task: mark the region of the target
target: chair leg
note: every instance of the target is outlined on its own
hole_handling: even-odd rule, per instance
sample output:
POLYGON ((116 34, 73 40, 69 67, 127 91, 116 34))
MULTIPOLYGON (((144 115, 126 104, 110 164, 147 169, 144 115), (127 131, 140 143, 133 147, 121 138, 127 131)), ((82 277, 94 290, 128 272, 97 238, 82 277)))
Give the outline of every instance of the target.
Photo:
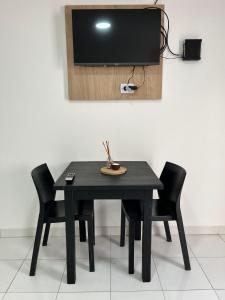
POLYGON ((134 274, 134 246, 135 230, 135 223, 131 221, 129 223, 129 251, 128 249, 129 253, 128 252, 129 259, 129 274, 134 274))
POLYGON ((164 221, 164 225, 166 236, 167 243, 168 242, 172 242, 170 230, 169 226, 169 222, 168 221, 164 221))
POLYGON ((93 201, 93 243, 95 246, 95 219, 94 206, 94 199, 93 201))
POLYGON ((43 228, 43 217, 39 215, 37 227, 36 232, 34 244, 32 258, 30 269, 30 276, 34 276, 35 275, 37 262, 39 250, 40 245, 41 241, 42 232, 43 228))
POLYGON ((180 212, 178 216, 177 214, 177 224, 178 230, 180 241, 183 257, 185 268, 185 270, 191 270, 190 262, 189 257, 187 246, 185 234, 181 213, 180 212))
POLYGON ((95 270, 94 253, 94 243, 93 226, 93 218, 90 218, 88 221, 88 239, 89 255, 89 268, 90 272, 94 272, 95 270))
POLYGON ((44 236, 42 246, 47 246, 48 239, 50 228, 50 223, 46 223, 45 228, 44 236))
POLYGON ((80 220, 79 223, 79 228, 80 238, 80 242, 86 242, 86 225, 84 220, 80 220))
POLYGON ((124 247, 125 245, 125 215, 123 210, 121 206, 121 225, 120 240, 120 247, 124 247))
POLYGON ((135 239, 136 241, 140 241, 141 239, 141 221, 136 221, 135 224, 135 239))

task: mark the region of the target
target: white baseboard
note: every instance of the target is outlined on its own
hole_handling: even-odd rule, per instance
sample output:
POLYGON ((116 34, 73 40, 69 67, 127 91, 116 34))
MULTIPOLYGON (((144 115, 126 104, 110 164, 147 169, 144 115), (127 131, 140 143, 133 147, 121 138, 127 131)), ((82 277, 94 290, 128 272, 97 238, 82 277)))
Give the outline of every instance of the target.
MULTIPOLYGON (((186 226, 185 229, 186 234, 225 234, 225 226, 186 226)), ((5 229, 0 229, 0 237, 17 237, 34 236, 35 234, 35 228, 3 228, 5 229)), ((100 236, 119 235, 120 233, 120 227, 118 226, 112 227, 114 226, 108 227, 110 226, 106 227, 96 227, 96 236, 100 236)), ((65 228, 63 227, 58 227, 52 226, 50 233, 51 236, 64 236, 65 234, 65 228)), ((153 225, 153 227, 152 231, 153 235, 159 235, 164 234, 164 228, 163 226, 153 225)), ((171 234, 175 235, 178 234, 177 229, 177 227, 173 224, 170 225, 171 234)), ((76 234, 78 234, 78 229, 76 226, 76 234)))

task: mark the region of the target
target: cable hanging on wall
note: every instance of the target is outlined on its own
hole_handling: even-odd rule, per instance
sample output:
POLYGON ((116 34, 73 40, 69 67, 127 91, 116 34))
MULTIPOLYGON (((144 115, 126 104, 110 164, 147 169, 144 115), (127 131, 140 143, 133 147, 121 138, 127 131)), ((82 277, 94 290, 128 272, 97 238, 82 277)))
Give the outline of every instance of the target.
MULTIPOLYGON (((165 27, 161 25, 161 29, 162 43, 160 50, 160 53, 163 58, 167 58, 168 57, 163 57, 162 55, 166 49, 168 50, 171 55, 175 56, 175 58, 182 58, 182 55, 180 54, 174 53, 171 49, 169 43, 169 38, 170 22, 168 14, 161 8, 159 7, 149 6, 151 7, 146 7, 146 9, 158 9, 163 13, 166 18, 167 22, 167 26, 165 29, 165 27)), ((155 4, 159 1, 157 0, 154 4, 155 4)))
MULTIPOLYGON (((143 74, 143 78, 141 83, 133 86, 128 87, 133 90, 136 90, 143 86, 145 82, 145 66, 142 66, 143 74)), ((135 73, 136 66, 133 66, 132 69, 130 76, 127 81, 127 85, 129 85, 131 79, 134 77, 135 73)))
MULTIPOLYGON (((160 57, 166 59, 170 60, 173 59, 194 60, 200 60, 201 58, 201 44, 202 40, 200 39, 193 39, 185 40, 183 52, 182 54, 176 53, 172 50, 169 44, 170 21, 168 15, 165 11, 165 10, 160 7, 156 6, 148 6, 150 7, 145 7, 145 9, 156 9, 161 11, 165 17, 166 19, 166 26, 165 28, 162 24, 160 30, 161 38, 160 53, 160 57), (164 55, 165 50, 169 50, 168 51, 171 56, 171 57, 164 56, 163 53, 164 55)), ((143 82, 139 86, 133 84, 129 86, 130 82, 130 80, 134 78, 135 72, 135 66, 133 66, 132 69, 130 76, 127 82, 127 86, 132 90, 136 90, 142 86, 145 82, 145 69, 143 65, 143 68, 144 75, 143 78, 143 82)), ((155 0, 153 5, 156 5, 158 1, 159 0, 155 0)))

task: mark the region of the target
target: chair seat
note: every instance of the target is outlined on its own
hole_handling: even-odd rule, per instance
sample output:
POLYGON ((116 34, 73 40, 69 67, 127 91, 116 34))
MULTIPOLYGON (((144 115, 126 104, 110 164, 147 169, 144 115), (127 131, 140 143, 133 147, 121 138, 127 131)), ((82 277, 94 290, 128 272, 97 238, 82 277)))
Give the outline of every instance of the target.
MULTIPOLYGON (((65 202, 64 200, 60 200, 58 201, 53 201, 50 203, 48 203, 46 209, 45 222, 55 223, 58 222, 65 222, 65 202)), ((92 200, 83 200, 85 201, 80 201, 74 202, 74 219, 77 220, 87 220, 88 217, 93 215, 94 209, 92 200)))
MULTIPOLYGON (((122 200, 122 207, 125 214, 129 221, 142 221, 143 219, 143 213, 142 204, 140 200, 122 200)), ((173 220, 177 219, 175 218, 174 209, 167 207, 163 207, 159 204, 160 200, 158 199, 153 199, 152 204, 152 220, 155 221, 165 221, 173 220)))

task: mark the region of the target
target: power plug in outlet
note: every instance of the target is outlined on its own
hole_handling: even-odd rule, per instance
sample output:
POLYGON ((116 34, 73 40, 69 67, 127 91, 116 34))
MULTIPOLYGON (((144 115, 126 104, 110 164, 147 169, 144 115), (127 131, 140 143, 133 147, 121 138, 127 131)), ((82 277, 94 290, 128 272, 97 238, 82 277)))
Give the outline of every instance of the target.
POLYGON ((133 86, 135 85, 131 83, 127 84, 122 83, 120 86, 120 90, 121 94, 127 94, 134 93, 134 90, 130 89, 129 86, 133 86))

